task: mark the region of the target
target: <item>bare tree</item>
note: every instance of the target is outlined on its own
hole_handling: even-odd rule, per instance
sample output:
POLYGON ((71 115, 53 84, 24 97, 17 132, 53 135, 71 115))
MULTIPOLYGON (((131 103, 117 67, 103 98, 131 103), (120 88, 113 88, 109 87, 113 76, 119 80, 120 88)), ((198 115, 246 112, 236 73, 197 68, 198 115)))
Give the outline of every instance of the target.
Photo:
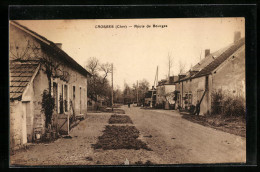
POLYGON ((107 63, 102 64, 96 57, 91 57, 87 62, 87 63, 85 66, 90 72, 92 75, 92 77, 88 79, 88 95, 91 99, 96 100, 97 100, 97 96, 109 97, 110 91, 108 90, 111 90, 111 86, 109 86, 109 83, 107 77, 110 72, 111 74, 111 64, 107 63))
POLYGON ((90 73, 94 76, 95 74, 96 76, 98 72, 99 60, 95 57, 90 57, 90 58, 87 62, 86 67, 90 73))
MULTIPOLYGON (((149 89, 150 85, 148 81, 146 79, 142 79, 144 80, 139 81, 138 86, 138 92, 139 100, 143 100, 145 96, 145 94, 149 89)), ((133 89, 137 89, 137 85, 135 83, 133 86, 133 89)))
POLYGON ((103 83, 104 83, 106 78, 108 75, 108 74, 112 72, 112 68, 111 64, 107 63, 103 63, 105 64, 100 64, 99 70, 104 73, 103 76, 103 83))
POLYGON ((123 93, 118 85, 117 85, 114 92, 113 91, 114 97, 114 99, 115 103, 123 103, 124 100, 123 93))
POLYGON ((179 73, 181 74, 185 72, 185 64, 181 61, 179 61, 179 73))
POLYGON ((168 51, 168 57, 167 55, 168 61, 168 69, 169 67, 168 74, 168 78, 169 78, 171 73, 171 69, 173 66, 173 60, 174 60, 172 56, 171 58, 171 55, 168 51))

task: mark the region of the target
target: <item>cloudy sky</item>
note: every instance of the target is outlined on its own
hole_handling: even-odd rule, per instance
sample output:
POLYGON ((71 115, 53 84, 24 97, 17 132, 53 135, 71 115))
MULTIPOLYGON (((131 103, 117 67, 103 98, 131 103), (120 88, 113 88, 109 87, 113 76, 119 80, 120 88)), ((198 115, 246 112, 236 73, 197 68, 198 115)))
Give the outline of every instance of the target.
POLYGON ((56 43, 62 43, 62 49, 73 58, 81 65, 84 66, 90 57, 95 57, 104 63, 108 62, 114 64, 114 85, 123 88, 125 82, 131 86, 139 80, 145 79, 149 81, 151 87, 154 82, 157 65, 159 69, 158 80, 165 79, 168 72, 168 54, 173 60, 173 65, 171 71, 171 75, 177 75, 179 71, 179 63, 181 62, 185 64, 187 70, 193 65, 198 64, 199 59, 204 57, 204 50, 209 49, 213 52, 228 45, 233 42, 234 34, 235 31, 240 31, 242 36, 245 37, 244 18, 199 18, 185 19, 180 18, 176 19, 120 19, 76 20, 19 20, 18 22, 50 40, 56 43), (113 28, 96 28, 100 25, 113 25, 113 28), (153 27, 153 25, 167 25, 167 27, 153 27), (145 28, 137 28, 133 25, 143 25, 145 28), (120 25, 125 27, 121 28, 116 27, 120 25), (147 28, 147 25, 152 26, 147 28))

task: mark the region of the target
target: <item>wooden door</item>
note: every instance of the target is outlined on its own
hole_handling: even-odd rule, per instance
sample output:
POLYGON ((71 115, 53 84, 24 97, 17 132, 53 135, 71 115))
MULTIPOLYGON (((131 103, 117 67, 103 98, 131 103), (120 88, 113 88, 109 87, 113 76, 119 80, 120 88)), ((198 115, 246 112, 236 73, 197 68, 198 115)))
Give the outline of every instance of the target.
POLYGON ((81 94, 82 90, 80 86, 80 113, 81 115, 82 107, 82 103, 81 96, 82 98, 81 94))

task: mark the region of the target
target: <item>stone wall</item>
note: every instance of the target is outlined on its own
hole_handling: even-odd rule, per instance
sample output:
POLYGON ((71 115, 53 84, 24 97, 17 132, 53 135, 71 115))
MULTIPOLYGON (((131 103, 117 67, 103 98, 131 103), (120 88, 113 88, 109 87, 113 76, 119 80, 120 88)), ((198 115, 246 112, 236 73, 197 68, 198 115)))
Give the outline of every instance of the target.
POLYGON ((26 89, 25 90, 23 95, 22 100, 20 100, 10 101, 10 146, 11 148, 15 148, 23 145, 24 144, 33 140, 33 126, 34 112, 33 97, 34 93, 32 84, 28 84, 26 89))
MULTIPOLYGON (((27 92, 23 97, 21 101, 10 102, 10 141, 11 147, 17 145, 21 145, 27 142, 26 135, 29 135, 30 140, 34 140, 35 133, 45 134, 45 116, 42 110, 42 104, 41 106, 43 90, 48 89, 48 81, 47 76, 44 71, 44 67, 42 65, 33 81, 33 84, 28 86, 29 88, 27 92), (26 119, 26 111, 28 108, 30 111, 30 116, 26 119)), ((64 91, 66 85, 67 89, 68 107, 68 112, 63 113, 71 114, 72 112, 69 101, 71 100, 73 101, 74 109, 76 115, 83 114, 87 114, 87 76, 84 76, 68 64, 53 56, 54 62, 62 62, 59 68, 61 72, 66 71, 69 75, 69 79, 51 78, 52 88, 52 96, 53 94, 53 83, 55 82, 58 86, 58 95, 64 91), (75 88, 75 100, 73 97, 73 85, 75 88)), ((35 57, 47 56, 50 57, 45 51, 48 46, 44 45, 43 47, 43 43, 26 32, 17 28, 10 23, 9 37, 10 45, 10 50, 9 52, 10 60, 13 60, 22 57, 22 60, 30 60, 35 59, 35 57), (33 49, 37 48, 37 53, 33 53, 33 49), (24 56, 23 52, 27 52, 24 56)), ((59 115, 59 104, 57 104, 57 108, 54 114, 59 115)), ((59 101, 59 96, 56 100, 59 101)))
POLYGON ((159 104, 163 104, 161 103, 166 102, 166 100, 165 95, 169 93, 171 93, 175 91, 175 85, 160 85, 162 86, 158 86, 156 89, 156 103, 159 104))
POLYGON ((43 134, 44 134, 45 130, 45 116, 43 112, 42 111, 42 97, 43 91, 48 89, 48 80, 46 74, 40 69, 37 75, 34 79, 33 84, 34 96, 33 100, 34 110, 34 117, 33 122, 34 134, 38 133, 43 134))
POLYGON ((213 90, 221 90, 228 94, 232 96, 241 96, 245 98, 245 46, 243 46, 235 53, 218 69, 217 69, 215 73, 213 73, 213 90))
POLYGON ((41 54, 40 43, 36 41, 36 39, 27 33, 17 28, 11 24, 10 23, 9 32, 9 59, 12 60, 19 58, 22 58, 22 60, 35 59, 35 56, 41 56, 41 54), (35 49, 35 48, 40 48, 36 50, 35 49))
MULTIPOLYGON (((179 93, 180 97, 178 97, 179 103, 179 105, 183 108, 188 108, 192 105, 196 106, 197 101, 200 101, 202 97, 205 90, 205 86, 206 76, 203 77, 195 78, 180 82, 181 83, 176 84, 176 88, 181 92, 179 93), (185 100, 189 103, 185 104, 185 100), (188 97, 188 99, 184 99, 186 98, 184 97, 188 97)), ((207 91, 203 99, 202 100, 200 108, 200 115, 204 115, 208 113, 210 110, 209 102, 210 100, 210 95, 207 91)), ((209 83, 208 81, 209 88, 210 86, 210 76, 208 79, 209 83)))
POLYGON ((205 95, 201 103, 200 110, 200 114, 203 115, 211 113, 211 103, 212 99, 211 96, 213 91, 221 90, 225 93, 232 96, 240 96, 245 98, 245 46, 243 46, 232 55, 214 71, 212 75, 196 78, 189 80, 184 81, 176 84, 176 90, 180 91, 180 97, 178 97, 179 105, 183 108, 185 108, 185 99, 182 98, 187 94, 192 96, 191 100, 188 106, 192 104, 192 105, 196 105, 197 101, 201 101, 200 100, 205 90, 206 77, 208 77, 208 90, 205 95))
POLYGON ((23 126, 22 122, 24 117, 22 105, 22 102, 20 101, 10 101, 10 148, 13 148, 18 147, 27 142, 27 140, 24 140, 23 135, 23 126))

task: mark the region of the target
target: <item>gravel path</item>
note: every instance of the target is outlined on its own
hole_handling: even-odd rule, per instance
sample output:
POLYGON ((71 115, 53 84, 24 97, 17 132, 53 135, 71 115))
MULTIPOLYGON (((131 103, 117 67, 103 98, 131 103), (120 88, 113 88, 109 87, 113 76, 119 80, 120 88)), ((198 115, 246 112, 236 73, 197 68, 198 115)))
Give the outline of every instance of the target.
POLYGON ((71 139, 61 138, 52 143, 46 144, 35 144, 29 147, 29 149, 19 151, 10 157, 10 164, 15 165, 26 165, 30 166, 41 165, 117 165, 122 165, 127 158, 131 165, 139 161, 144 163, 148 161, 157 164, 210 163, 237 162, 245 162, 246 156, 246 142, 244 138, 210 128, 188 121, 182 118, 178 112, 161 110, 146 110, 135 107, 127 108, 127 105, 122 107, 133 122, 133 124, 140 132, 140 139, 146 143, 153 151, 143 150, 145 149, 135 150, 128 150, 124 149, 118 150, 94 150, 91 145, 96 143, 98 139, 102 134, 112 113, 89 113, 84 121, 70 131, 71 139))

